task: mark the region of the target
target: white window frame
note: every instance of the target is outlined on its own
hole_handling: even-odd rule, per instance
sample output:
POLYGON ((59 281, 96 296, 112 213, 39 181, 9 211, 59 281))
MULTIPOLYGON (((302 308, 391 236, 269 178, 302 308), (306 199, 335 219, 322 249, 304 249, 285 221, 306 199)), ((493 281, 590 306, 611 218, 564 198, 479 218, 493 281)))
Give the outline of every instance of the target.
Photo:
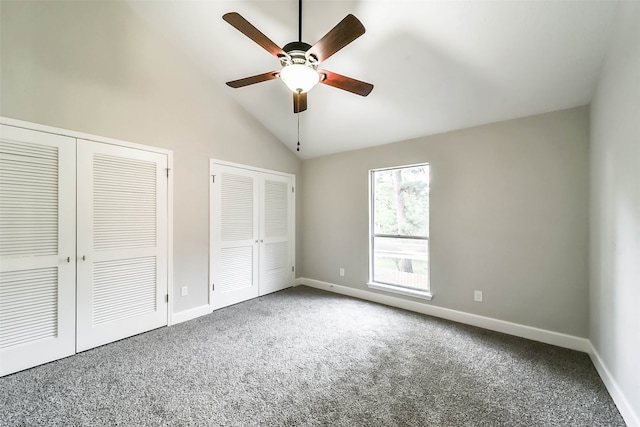
POLYGON ((430 275, 431 269, 430 264, 430 245, 428 251, 429 251, 427 274, 427 278, 429 285, 429 290, 420 290, 399 285, 376 282, 373 280, 374 276, 374 237, 407 238, 425 240, 430 244, 429 236, 415 237, 409 237, 401 235, 376 234, 374 230, 374 208, 375 198, 374 193, 375 189, 374 180, 374 173, 389 170, 405 169, 420 166, 431 166, 427 162, 415 164, 373 169, 369 170, 369 266, 369 279, 367 286, 372 289, 428 300, 432 299, 430 275))

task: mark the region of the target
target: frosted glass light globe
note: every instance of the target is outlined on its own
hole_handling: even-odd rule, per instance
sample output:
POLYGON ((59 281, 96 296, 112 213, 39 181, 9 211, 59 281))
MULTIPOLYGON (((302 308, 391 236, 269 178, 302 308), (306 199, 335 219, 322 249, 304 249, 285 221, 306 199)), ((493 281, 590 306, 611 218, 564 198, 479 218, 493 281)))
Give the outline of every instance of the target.
POLYGON ((280 73, 280 78, 291 91, 298 93, 302 93, 306 92, 315 86, 319 81, 319 75, 317 71, 310 67, 302 64, 293 64, 284 67, 280 73))

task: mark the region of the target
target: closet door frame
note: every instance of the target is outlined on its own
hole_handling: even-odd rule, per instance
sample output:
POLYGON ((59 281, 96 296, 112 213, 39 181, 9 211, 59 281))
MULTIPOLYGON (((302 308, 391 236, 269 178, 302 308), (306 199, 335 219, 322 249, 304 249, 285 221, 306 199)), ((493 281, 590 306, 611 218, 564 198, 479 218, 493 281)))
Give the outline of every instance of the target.
MULTIPOLYGON (((296 194, 296 186, 295 175, 289 173, 256 167, 248 165, 220 160, 211 158, 210 161, 210 175, 209 179, 210 195, 209 201, 210 211, 210 232, 209 257, 210 261, 209 266, 209 305, 211 310, 214 310, 213 297, 213 287, 214 283, 213 264, 214 237, 212 228, 214 211, 212 208, 212 203, 214 199, 214 178, 216 167, 219 166, 231 167, 259 173, 284 177, 290 180, 292 188, 290 193, 291 201, 291 208, 288 217, 288 226, 291 231, 289 242, 289 262, 291 266, 291 283, 293 286, 295 279, 295 274, 296 258, 295 254, 296 242, 296 194)), ((263 204, 262 197, 256 201, 259 205, 263 204)), ((263 185, 263 181, 259 181, 259 185, 263 185)), ((258 263, 258 270, 260 265, 260 260, 258 263)), ((260 291, 259 296, 264 295, 260 291)), ((264 214, 260 213, 261 219, 264 214)), ((261 211, 263 206, 260 206, 261 211)))
MULTIPOLYGON (((169 150, 96 135, 45 125, 0 116, 0 123, 11 126, 74 138, 78 140, 84 140, 148 151, 167 155, 167 174, 168 178, 167 185, 167 267, 166 271, 167 277, 167 286, 169 298, 167 307, 168 325, 174 324, 173 319, 173 296, 175 296, 173 278, 173 207, 174 194, 173 183, 173 151, 169 150)), ((83 141, 77 141, 78 145, 83 141)))

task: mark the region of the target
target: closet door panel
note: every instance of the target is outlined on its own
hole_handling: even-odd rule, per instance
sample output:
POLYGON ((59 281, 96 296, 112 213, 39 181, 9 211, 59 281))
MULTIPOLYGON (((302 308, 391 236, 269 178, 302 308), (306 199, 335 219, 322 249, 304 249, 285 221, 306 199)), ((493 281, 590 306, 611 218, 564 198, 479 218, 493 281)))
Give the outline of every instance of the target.
POLYGON ((1 124, 0 133, 0 376, 71 355, 75 350, 75 139, 1 124))
POLYGON ((167 200, 166 155, 135 149, 79 140, 78 145, 78 285, 77 346, 80 351, 153 329, 167 324, 167 200))
POLYGON ((255 172, 247 170, 219 165, 214 165, 211 170, 214 181, 211 188, 211 249, 210 274, 213 285, 211 295, 211 304, 213 310, 259 296, 258 275, 258 260, 259 188, 255 172))
POLYGON ((261 180, 262 196, 261 226, 260 280, 260 296, 292 286, 294 277, 293 268, 293 243, 292 238, 293 218, 293 186, 292 179, 286 176, 264 173, 261 180))

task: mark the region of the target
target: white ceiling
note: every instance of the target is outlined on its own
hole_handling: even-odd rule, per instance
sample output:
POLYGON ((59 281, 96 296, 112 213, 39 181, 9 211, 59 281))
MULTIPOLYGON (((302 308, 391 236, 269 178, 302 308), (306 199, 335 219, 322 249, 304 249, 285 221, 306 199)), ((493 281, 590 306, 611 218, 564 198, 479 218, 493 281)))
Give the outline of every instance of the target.
MULTIPOLYGON (((613 27, 617 3, 610 1, 400 1, 364 0, 346 1, 303 0, 303 40, 312 45, 349 13, 355 14, 365 26, 367 32, 323 63, 322 68, 374 84, 375 88, 367 98, 324 85, 318 85, 308 94, 308 110, 300 115, 301 158, 308 158, 455 130, 463 128, 588 104, 591 99, 613 27)), ((130 0, 130 6, 187 55, 231 97, 294 152, 297 140, 297 115, 293 115, 291 94, 280 81, 274 80, 238 89, 227 88, 224 82, 279 69, 279 61, 223 20, 223 13, 235 10, 280 46, 297 39, 297 1, 140 1, 130 0)))

